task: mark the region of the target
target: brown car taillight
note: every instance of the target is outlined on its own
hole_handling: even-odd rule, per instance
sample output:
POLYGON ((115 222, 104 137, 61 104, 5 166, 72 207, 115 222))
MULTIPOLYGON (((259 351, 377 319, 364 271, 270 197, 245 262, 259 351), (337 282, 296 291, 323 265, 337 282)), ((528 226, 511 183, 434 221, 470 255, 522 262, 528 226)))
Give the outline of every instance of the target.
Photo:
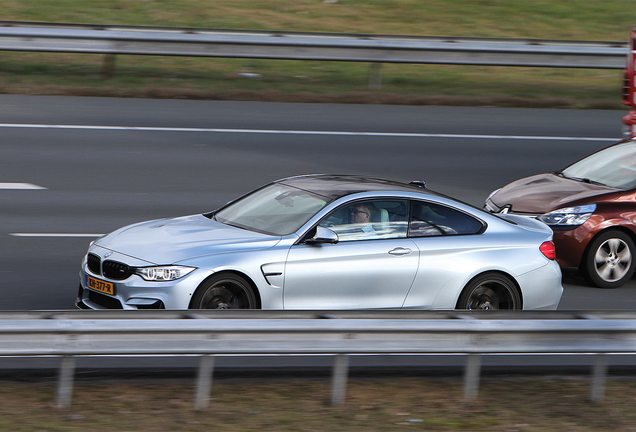
POLYGON ((553 241, 545 241, 547 242, 543 242, 539 248, 545 257, 551 260, 555 260, 556 256, 556 251, 555 246, 553 241))

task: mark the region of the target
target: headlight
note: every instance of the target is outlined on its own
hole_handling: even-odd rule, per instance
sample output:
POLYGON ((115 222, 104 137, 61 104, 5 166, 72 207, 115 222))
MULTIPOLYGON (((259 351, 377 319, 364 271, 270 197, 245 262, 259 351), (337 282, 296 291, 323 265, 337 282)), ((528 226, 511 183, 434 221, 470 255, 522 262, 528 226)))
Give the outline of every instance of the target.
POLYGON ((587 221, 596 209, 596 204, 592 204, 590 205, 579 206, 559 209, 542 215, 536 218, 549 225, 572 226, 581 225, 587 221))
POLYGON ((196 268, 181 266, 159 266, 155 267, 145 267, 136 269, 136 274, 140 276, 145 280, 150 281, 173 281, 185 276, 194 270, 196 268))

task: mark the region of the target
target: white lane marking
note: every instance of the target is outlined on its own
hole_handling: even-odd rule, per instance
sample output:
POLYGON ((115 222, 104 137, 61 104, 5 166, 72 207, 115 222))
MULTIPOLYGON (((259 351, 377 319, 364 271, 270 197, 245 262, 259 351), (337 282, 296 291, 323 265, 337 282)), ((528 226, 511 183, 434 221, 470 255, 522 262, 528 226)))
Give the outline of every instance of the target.
POLYGON ((0 183, 0 189, 17 190, 30 190, 47 189, 44 187, 40 186, 29 183, 0 183))
POLYGON ((0 128, 33 128, 56 129, 93 130, 138 131, 179 132, 201 132, 224 133, 278 134, 301 135, 362 136, 389 137, 443 138, 476 139, 497 139, 530 140, 575 141, 588 141, 617 142, 620 138, 574 137, 540 136, 502 135, 445 134, 419 133, 405 133, 345 131, 313 131, 291 130, 245 129, 199 128, 142 127, 114 126, 84 125, 57 125, 35 124, 22 124, 0 123, 0 128))
POLYGON ((81 233, 9 233, 9 235, 17 237, 67 237, 71 238, 82 237, 100 237, 105 234, 81 233))

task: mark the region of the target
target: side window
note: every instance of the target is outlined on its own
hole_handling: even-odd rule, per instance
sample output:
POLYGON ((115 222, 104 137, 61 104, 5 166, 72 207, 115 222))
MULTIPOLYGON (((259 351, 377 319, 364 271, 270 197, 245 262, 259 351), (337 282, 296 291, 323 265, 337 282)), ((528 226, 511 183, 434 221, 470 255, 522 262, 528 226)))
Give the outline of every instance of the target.
POLYGON ((412 207, 411 218, 409 226, 409 236, 414 237, 451 235, 476 234, 480 232, 483 228, 482 222, 460 211, 444 206, 428 202, 418 201, 412 201, 412 207))
POLYGON ((405 238, 407 234, 408 215, 409 213, 408 200, 384 199, 358 201, 341 206, 324 218, 319 225, 330 229, 337 233, 340 241, 351 241, 396 238, 405 238))

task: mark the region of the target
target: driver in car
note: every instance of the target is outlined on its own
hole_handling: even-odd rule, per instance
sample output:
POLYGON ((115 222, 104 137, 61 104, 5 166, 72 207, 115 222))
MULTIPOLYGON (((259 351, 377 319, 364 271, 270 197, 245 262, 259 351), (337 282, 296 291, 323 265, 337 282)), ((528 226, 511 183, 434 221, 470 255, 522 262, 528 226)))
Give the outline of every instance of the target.
POLYGON ((360 203, 353 206, 350 211, 351 215, 351 222, 356 225, 356 229, 362 232, 371 234, 376 232, 371 222, 372 209, 368 206, 362 203, 360 203))

